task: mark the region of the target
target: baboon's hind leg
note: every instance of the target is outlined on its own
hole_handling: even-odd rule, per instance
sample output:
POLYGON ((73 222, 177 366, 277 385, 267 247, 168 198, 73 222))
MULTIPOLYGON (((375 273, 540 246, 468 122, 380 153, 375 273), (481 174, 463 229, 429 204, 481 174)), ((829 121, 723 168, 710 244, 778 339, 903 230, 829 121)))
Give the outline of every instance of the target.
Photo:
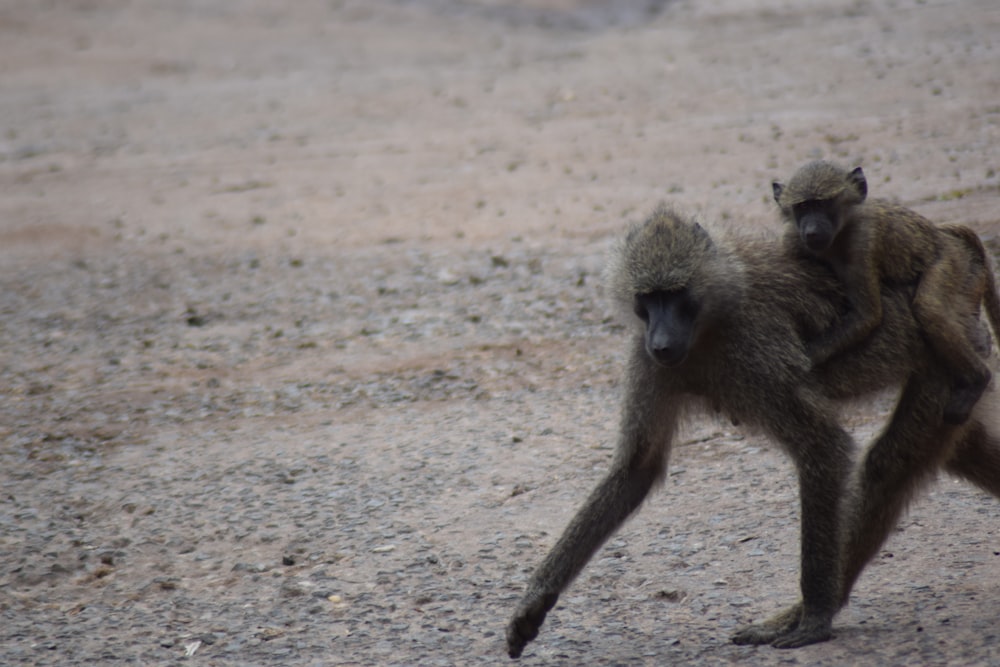
POLYGON ((968 481, 1000 499, 1000 438, 990 434, 983 422, 973 421, 965 431, 945 465, 947 471, 968 481))
POLYGON ((864 568, 882 546, 911 499, 945 462, 951 456, 957 431, 942 422, 943 405, 948 395, 950 379, 937 370, 912 376, 903 391, 892 419, 882 434, 866 453, 859 467, 853 505, 848 507, 844 519, 846 529, 843 556, 843 586, 841 605, 846 604, 853 586, 864 568))
MULTIPOLYGON (((942 408, 948 394, 948 379, 938 372, 912 378, 904 389, 890 423, 865 455, 860 465, 853 495, 843 509, 844 544, 840 563, 842 571, 840 606, 844 606, 861 571, 882 545, 911 498, 949 456, 955 429, 942 424, 942 408)), ((743 629, 732 638, 736 644, 765 644, 795 629, 801 621, 803 605, 799 601, 766 621, 743 629)), ((965 476, 975 475, 972 469, 984 454, 980 450, 987 446, 996 470, 1000 470, 1000 446, 983 438, 967 438, 964 453, 955 457, 953 465, 965 476)), ((1000 490, 1000 474, 995 478, 986 473, 994 488, 1000 490)))

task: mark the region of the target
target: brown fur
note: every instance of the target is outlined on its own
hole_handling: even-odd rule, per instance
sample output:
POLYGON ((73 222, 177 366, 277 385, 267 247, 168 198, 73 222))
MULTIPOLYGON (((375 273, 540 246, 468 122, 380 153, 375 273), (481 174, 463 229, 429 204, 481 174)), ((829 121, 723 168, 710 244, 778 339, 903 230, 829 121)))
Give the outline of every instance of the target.
POLYGON ((608 272, 609 294, 633 328, 617 452, 611 467, 533 575, 507 629, 508 654, 518 657, 566 588, 603 543, 637 508, 665 474, 675 430, 685 413, 717 407, 743 423, 764 430, 779 442, 797 466, 802 504, 801 602, 767 623, 746 628, 734 637, 735 642, 794 647, 829 639, 833 617, 846 600, 850 585, 894 524, 899 512, 928 474, 942 465, 1000 496, 1000 440, 976 417, 960 428, 943 426, 941 416, 949 385, 935 365, 922 363, 930 356, 909 307, 909 289, 885 289, 882 295, 884 323, 863 343, 845 352, 836 363, 813 368, 803 343, 833 326, 847 307, 839 280, 820 262, 787 254, 779 242, 763 239, 741 239, 732 243, 717 242, 703 228, 662 207, 643 223, 633 227, 620 244, 608 272), (836 400, 899 384, 906 385, 892 422, 870 450, 856 478, 852 478, 854 442, 837 421, 836 400))

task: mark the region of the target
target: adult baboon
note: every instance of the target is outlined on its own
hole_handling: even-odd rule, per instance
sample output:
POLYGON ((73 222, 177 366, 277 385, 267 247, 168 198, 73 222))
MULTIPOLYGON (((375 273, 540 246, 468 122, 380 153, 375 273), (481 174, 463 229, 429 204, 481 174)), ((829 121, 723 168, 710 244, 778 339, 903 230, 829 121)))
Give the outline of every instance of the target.
POLYGON ((773 182, 773 195, 788 225, 787 239, 828 263, 844 284, 852 310, 807 347, 814 364, 820 364, 847 348, 862 342, 882 320, 880 283, 916 286, 911 310, 928 338, 930 346, 953 375, 951 396, 944 410, 944 420, 954 424, 963 423, 989 383, 991 375, 967 336, 970 321, 978 317, 981 302, 985 302, 995 335, 1000 334, 1000 305, 991 268, 978 237, 968 228, 957 226, 939 227, 910 209, 883 200, 867 198, 868 186, 861 166, 850 171, 827 161, 814 161, 798 169, 788 183, 773 182))
POLYGON ((743 424, 759 427, 778 440, 797 466, 801 502, 801 602, 767 623, 747 628, 732 638, 739 643, 770 643, 779 647, 796 647, 829 639, 832 619, 846 599, 847 587, 886 535, 917 483, 941 465, 1000 495, 1000 442, 975 418, 960 428, 942 424, 942 413, 949 389, 945 374, 931 362, 908 304, 912 294, 906 287, 883 292, 883 322, 865 343, 843 353, 836 362, 814 368, 803 343, 828 329, 847 308, 839 282, 821 262, 785 253, 777 241, 744 238, 735 243, 716 243, 703 228, 662 207, 643 223, 632 227, 617 250, 609 271, 609 294, 633 325, 634 333, 625 378, 625 393, 617 452, 610 470, 590 495, 533 576, 507 628, 508 655, 518 658, 564 590, 606 539, 623 523, 664 475, 675 430, 682 415, 698 409, 720 409, 743 424), (837 422, 835 401, 900 383, 906 385, 890 425, 869 453, 858 485, 863 495, 857 503, 846 501, 854 442, 837 422), (844 508, 851 512, 850 521, 839 520, 844 508), (852 552, 841 557, 845 542, 852 552))

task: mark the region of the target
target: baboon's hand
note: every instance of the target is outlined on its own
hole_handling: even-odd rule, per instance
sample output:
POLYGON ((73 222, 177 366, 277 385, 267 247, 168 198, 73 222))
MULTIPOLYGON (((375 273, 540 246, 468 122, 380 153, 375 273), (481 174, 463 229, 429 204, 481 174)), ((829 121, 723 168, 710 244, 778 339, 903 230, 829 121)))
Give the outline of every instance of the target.
POLYGON ((536 637, 548 611, 554 606, 559 597, 558 593, 535 593, 529 591, 518 607, 508 626, 506 635, 507 641, 508 653, 511 658, 519 658, 526 644, 536 637))

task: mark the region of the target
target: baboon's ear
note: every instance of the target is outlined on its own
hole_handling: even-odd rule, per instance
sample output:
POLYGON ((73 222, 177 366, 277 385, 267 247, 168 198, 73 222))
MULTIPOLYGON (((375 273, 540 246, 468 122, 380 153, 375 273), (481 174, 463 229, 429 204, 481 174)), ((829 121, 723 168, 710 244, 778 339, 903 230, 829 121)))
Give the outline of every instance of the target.
POLYGON ((772 183, 773 195, 776 203, 780 203, 779 199, 784 187, 782 183, 776 181, 772 183))
POLYGON ((861 167, 859 166, 854 169, 850 174, 850 180, 859 194, 862 200, 866 199, 867 191, 867 181, 865 176, 861 167))
POLYGON ((694 222, 692 226, 693 236, 699 243, 703 244, 703 247, 710 249, 715 253, 715 244, 709 232, 697 222, 694 222))

